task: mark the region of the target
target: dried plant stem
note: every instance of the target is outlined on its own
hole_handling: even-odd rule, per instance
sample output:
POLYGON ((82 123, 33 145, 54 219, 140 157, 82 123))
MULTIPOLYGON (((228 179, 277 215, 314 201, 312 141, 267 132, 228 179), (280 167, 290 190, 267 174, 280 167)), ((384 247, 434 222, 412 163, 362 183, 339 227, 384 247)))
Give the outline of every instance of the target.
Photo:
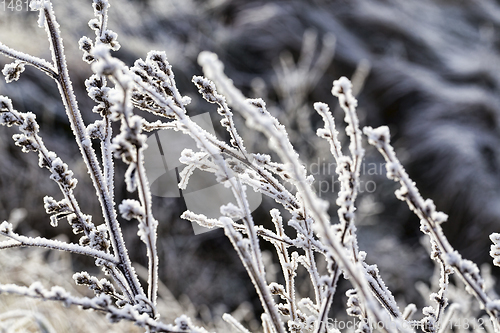
POLYGON ((482 279, 476 266, 468 260, 464 260, 454 249, 445 237, 440 224, 447 219, 440 213, 435 211, 434 205, 431 200, 424 201, 415 185, 406 172, 397 158, 393 148, 390 144, 390 137, 389 130, 385 125, 376 129, 369 127, 365 127, 364 131, 369 139, 369 143, 375 146, 383 156, 387 162, 388 178, 398 181, 403 187, 395 192, 398 198, 407 202, 409 207, 421 220, 422 225, 421 229, 430 236, 437 246, 438 251, 436 254, 444 264, 451 266, 468 288, 467 291, 476 297, 478 301, 488 314, 495 326, 496 331, 500 327, 499 312, 495 309, 489 306, 493 302, 486 293, 482 285, 482 279))
POLYGON ((58 73, 56 81, 68 115, 72 129, 86 165, 88 169, 102 208, 106 223, 111 234, 111 241, 115 255, 117 256, 120 262, 117 267, 124 276, 134 296, 140 295, 144 293, 130 262, 124 242, 121 229, 118 223, 113 201, 109 193, 95 153, 91 145, 90 139, 87 134, 69 76, 62 44, 62 39, 59 34, 58 22, 56 22, 51 3, 46 3, 44 10, 47 31, 52 48, 52 57, 58 73))
POLYGON ((268 323, 272 328, 273 332, 283 333, 286 332, 276 308, 274 301, 267 285, 262 277, 262 274, 256 270, 256 266, 253 259, 245 247, 240 234, 236 232, 231 223, 225 219, 224 220, 228 222, 225 225, 225 232, 236 250, 244 265, 256 289, 266 314, 270 317, 268 323))
POLYGON ((149 188, 149 184, 146 178, 144 169, 142 149, 138 149, 137 155, 138 181, 140 185, 138 186, 140 199, 145 209, 145 223, 147 227, 151 228, 147 235, 148 239, 147 245, 148 257, 148 269, 149 273, 148 284, 148 297, 153 304, 156 305, 158 288, 158 257, 156 249, 156 235, 157 223, 152 214, 152 205, 151 194, 149 188))
MULTIPOLYGON (((390 320, 374 300, 360 263, 352 263, 345 248, 339 244, 330 227, 330 222, 326 212, 326 204, 315 195, 307 181, 301 164, 283 129, 279 128, 276 123, 262 116, 257 107, 251 104, 222 72, 222 66, 215 55, 207 52, 202 52, 199 57, 199 62, 203 67, 205 75, 216 83, 219 90, 226 96, 229 104, 242 113, 247 120, 247 124, 261 131, 272 140, 272 148, 289 167, 289 171, 293 176, 294 183, 304 203, 308 213, 313 219, 325 245, 331 252, 339 264, 348 274, 350 279, 361 295, 369 311, 377 321, 389 324, 390 320)), ((392 326, 387 325, 389 331, 394 330, 392 326)))
MULTIPOLYGON (((252 255, 249 257, 247 251, 238 251, 239 255, 245 263, 249 275, 257 288, 258 293, 261 299, 264 309, 271 319, 276 332, 280 333, 284 333, 285 331, 276 309, 275 303, 263 278, 264 270, 257 236, 250 213, 246 196, 242 193, 241 184, 233 178, 230 171, 220 155, 221 153, 217 146, 211 144, 211 140, 200 127, 187 116, 184 107, 179 103, 176 104, 173 99, 166 99, 153 88, 136 77, 131 75, 138 86, 146 92, 158 105, 164 109, 165 114, 173 113, 177 119, 184 127, 184 131, 193 138, 200 147, 210 154, 228 181, 238 204, 245 212, 243 220, 246 225, 246 230, 249 234, 249 238, 251 242, 252 255)), ((230 223, 225 228, 235 248, 237 244, 233 236, 237 234, 230 223)), ((177 90, 173 88, 174 94, 178 94, 177 90)))
POLYGON ((4 241, 0 242, 0 249, 3 249, 17 247, 39 247, 64 251, 77 254, 85 255, 99 259, 101 259, 112 265, 116 265, 118 263, 115 257, 107 253, 79 245, 53 240, 38 237, 34 238, 24 236, 14 233, 8 233, 0 232, 3 235, 13 239, 10 241, 4 241))

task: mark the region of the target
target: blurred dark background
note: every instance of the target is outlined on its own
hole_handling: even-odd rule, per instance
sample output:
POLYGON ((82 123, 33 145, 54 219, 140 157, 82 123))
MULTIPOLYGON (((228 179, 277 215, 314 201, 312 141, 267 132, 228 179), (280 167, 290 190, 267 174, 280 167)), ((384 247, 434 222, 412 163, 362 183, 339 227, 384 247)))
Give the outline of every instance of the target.
MULTIPOLYGON (((202 74, 196 60, 200 51, 209 50, 217 53, 224 63, 226 73, 247 96, 264 98, 271 112, 287 126, 292 141, 317 181, 318 192, 331 202, 332 223, 336 221, 335 200, 338 189, 333 187, 336 179, 327 144, 315 136, 316 129, 322 125, 312 109, 313 102, 322 101, 330 104, 341 133, 343 116, 330 92, 333 81, 343 75, 353 78, 358 100, 361 126, 389 125, 399 157, 424 196, 434 200, 438 209, 451 216, 443 227, 452 245, 466 257, 479 263, 490 262, 488 234, 500 230, 500 147, 499 143, 500 87, 499 53, 500 5, 496 0, 457 1, 439 0, 340 0, 334 1, 154 0, 142 1, 125 0, 111 2, 109 28, 117 32, 122 48, 114 54, 129 65, 152 49, 165 51, 173 67, 179 90, 194 99, 188 110, 193 115, 209 111, 217 119, 214 107, 200 100, 190 78, 202 74)), ((238 258, 221 230, 194 236, 190 223, 178 218, 185 208, 183 200, 154 197, 154 213, 160 224, 161 279, 176 296, 187 295, 197 308, 208 307, 213 315, 234 309, 247 300, 259 307, 255 292, 238 258)), ((422 242, 418 219, 392 195, 397 186, 386 179, 382 158, 367 146, 367 154, 362 175, 365 187, 357 203, 360 247, 368 252, 368 262, 377 263, 389 287, 403 303, 422 301, 414 286, 417 281, 428 280, 433 268, 422 242)), ((85 213, 93 215, 96 224, 102 221, 93 189, 80 159, 54 81, 28 67, 19 81, 11 84, 0 83, 0 94, 9 96, 18 110, 36 112, 46 145, 62 158, 78 176, 77 196, 85 213)), ((24 223, 20 223, 16 231, 27 234, 38 233, 51 237, 63 233, 70 234, 70 228, 63 223, 56 229, 51 228, 43 207, 43 195, 61 196, 45 170, 38 169, 35 154, 23 154, 11 139, 14 129, 1 128, 0 136, 0 217, 5 220, 14 208, 25 208, 28 213, 24 223)), ((77 42, 81 36, 95 37, 86 24, 92 16, 91 1, 52 1, 62 29, 70 71, 85 121, 89 123, 97 118, 91 111, 93 103, 86 95, 84 81, 91 73, 89 66, 82 62, 77 42)), ((21 51, 50 59, 45 32, 36 26, 37 13, 19 11, 0 11, 0 41, 21 51)), ((145 265, 145 250, 137 239, 135 222, 121 221, 134 258, 145 265)), ((267 141, 244 127, 244 121, 236 118, 250 152, 268 152, 267 141)), ((268 211, 275 203, 266 199, 255 213, 256 222, 269 225, 268 211)), ((117 160, 117 201, 130 196, 121 182, 125 167, 117 160)), ((93 262, 77 261, 74 265, 79 268, 93 262)), ((301 291, 305 297, 310 289, 306 282, 301 291)), ((340 307, 342 297, 339 293, 334 304, 340 307)), ((1 66, 10 62, 0 57, 1 66)))

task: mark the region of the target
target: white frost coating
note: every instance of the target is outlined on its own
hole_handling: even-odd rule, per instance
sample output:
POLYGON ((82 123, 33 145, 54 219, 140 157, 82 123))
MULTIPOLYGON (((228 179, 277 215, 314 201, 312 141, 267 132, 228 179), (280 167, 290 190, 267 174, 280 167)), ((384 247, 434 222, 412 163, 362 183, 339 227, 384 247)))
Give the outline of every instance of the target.
POLYGON ((379 127, 374 129, 370 127, 366 127, 364 128, 364 132, 367 136, 369 143, 377 147, 377 148, 382 147, 383 144, 389 142, 390 135, 389 128, 386 126, 381 126, 379 127))
POLYGON ((228 217, 235 219, 240 218, 244 216, 243 211, 237 206, 232 203, 227 203, 229 204, 223 205, 220 208, 220 210, 221 214, 228 217))
MULTIPOLYGON (((109 48, 95 47, 93 54, 99 61, 93 64, 94 70, 102 71, 101 75, 112 75, 117 84, 114 96, 110 93, 108 99, 115 98, 113 109, 115 120, 121 120, 120 134, 113 139, 113 148, 115 156, 119 156, 129 166, 125 175, 127 190, 133 193, 137 188, 140 204, 138 201, 126 200, 120 206, 120 211, 125 218, 137 217, 139 221, 137 236, 146 244, 148 260, 148 303, 153 307, 152 311, 155 312, 154 308, 156 304, 158 284, 158 260, 156 243, 157 237, 156 233, 158 222, 152 215, 152 200, 149 183, 146 176, 143 150, 147 148, 145 144, 146 136, 141 134, 143 121, 141 117, 132 114, 132 105, 131 100, 133 81, 127 69, 123 63, 109 55, 109 48)), ((147 299, 141 294, 136 295, 136 299, 147 299)))
MULTIPOLYGON (((104 59, 107 61, 108 61, 112 59, 110 56, 109 48, 104 45, 100 44, 102 45, 96 45, 92 50, 92 55, 100 59, 104 59)), ((117 59, 114 60, 117 64, 119 60, 117 59)))
POLYGON ((232 146, 237 147, 243 154, 247 153, 244 145, 243 140, 237 132, 233 119, 233 115, 227 104, 225 97, 217 92, 215 85, 213 82, 203 77, 195 76, 192 80, 197 86, 204 99, 211 103, 215 103, 219 105, 219 107, 217 110, 220 115, 224 117, 221 123, 231 135, 231 142, 232 146))
MULTIPOLYGON (((362 148, 361 137, 361 132, 359 128, 359 120, 356 113, 357 101, 352 92, 352 85, 349 79, 342 77, 340 79, 333 82, 332 94, 339 98, 339 103, 345 113, 345 122, 347 123, 346 132, 350 138, 350 143, 349 147, 353 162, 351 171, 356 175, 355 181, 356 183, 359 176, 361 161, 364 155, 364 149, 362 148)), ((354 186, 359 186, 359 183, 354 186)))
MULTIPOLYGON (((82 214, 68 184, 72 175, 63 162, 46 150, 37 133, 36 122, 28 116, 22 119, 13 111, 6 112, 10 104, 0 99, 2 111, 0 122, 6 125, 20 125, 23 133, 13 138, 25 151, 38 150, 40 167, 50 169, 60 186, 65 198, 59 202, 52 198, 46 198, 47 211, 55 222, 65 214, 75 233, 84 233, 81 244, 108 256, 110 233, 116 259, 108 266, 103 258, 96 260, 97 266, 105 266, 105 272, 111 275, 124 294, 118 296, 120 309, 113 308, 110 297, 87 299, 75 304, 108 312, 108 318, 112 321, 128 318, 140 326, 149 326, 148 331, 168 331, 158 323, 154 305, 156 294, 156 222, 151 213, 149 185, 144 173, 142 150, 146 148, 141 129, 161 128, 165 123, 146 123, 134 116, 131 103, 153 113, 175 119, 174 128, 192 136, 201 150, 199 159, 193 159, 195 152, 185 152, 185 183, 194 168, 207 169, 233 191, 237 204, 222 206, 222 212, 230 216, 243 215, 243 223, 236 223, 225 217, 215 221, 188 211, 182 216, 208 225, 223 226, 255 285, 265 310, 263 317, 264 332, 286 332, 276 308, 289 318, 288 327, 291 332, 310 330, 324 333, 324 329, 313 327, 315 323, 322 322, 329 309, 341 267, 357 289, 349 295, 348 312, 362 317, 357 332, 371 332, 364 319, 387 320, 370 295, 371 290, 379 301, 396 319, 396 328, 389 326, 388 331, 401 330, 401 315, 395 309, 376 268, 364 265, 365 253, 358 253, 354 223, 359 164, 363 156, 351 84, 345 77, 334 83, 333 93, 338 96, 346 115, 351 157, 343 156, 339 146, 337 170, 342 186, 338 197, 340 224, 330 226, 326 202, 322 202, 310 192, 313 177, 307 175, 289 141, 285 129, 266 109, 265 103, 261 99, 245 100, 223 75, 216 80, 227 95, 228 100, 246 113, 247 123, 268 134, 270 146, 278 152, 284 152, 281 163, 272 162, 269 156, 260 156, 254 160, 243 154, 245 149, 234 126, 225 96, 217 92, 213 81, 196 76, 193 80, 206 100, 218 104, 223 125, 231 135, 231 146, 204 131, 187 116, 185 107, 190 98, 181 96, 177 90, 172 70, 163 52, 149 51, 146 61, 137 61, 135 68, 129 69, 101 49, 95 53, 101 65, 93 67, 102 75, 114 75, 109 81, 116 86, 108 89, 105 77, 94 75, 86 84, 89 95, 97 104, 92 110, 102 116, 103 120, 87 127, 83 126, 67 71, 58 27, 50 2, 38 8, 46 18, 45 25, 49 33, 55 68, 45 66, 36 58, 34 66, 44 71, 57 81, 79 145, 100 199, 106 223, 95 227, 89 216, 82 214), (115 204, 113 200, 113 170, 111 142, 111 121, 122 121, 113 152, 130 166, 125 177, 130 191, 138 190, 138 200, 123 201, 118 209, 125 218, 137 217, 139 221, 139 235, 148 248, 149 265, 148 298, 143 292, 128 261, 127 250, 120 241, 121 234, 116 221, 115 204), (282 219, 277 209, 271 212, 277 233, 255 225, 250 213, 245 191, 247 185, 268 195, 286 208, 293 218, 287 223, 297 231, 294 240, 284 234, 282 219), (266 253, 260 253, 259 236, 276 245, 285 280, 283 286, 272 284, 268 287, 265 277, 266 253), (311 278, 315 299, 296 300, 294 278, 299 264, 305 267, 311 278), (95 157, 89 136, 101 140, 103 174, 95 157), (328 275, 319 276, 314 256, 326 256, 328 275), (298 193, 286 190, 278 180, 278 176, 298 187, 298 193), (281 296, 280 304, 275 304, 268 289, 281 296), (290 245, 301 251, 288 254, 290 245), (362 273, 368 274, 364 282, 362 273)), ((413 187, 402 184, 397 197, 409 201, 412 210, 420 212, 425 232, 432 236, 432 256, 442 259, 447 253, 439 248, 442 234, 438 224, 446 219, 446 214, 436 211, 432 201, 415 198, 413 187)), ((95 42, 82 38, 80 45, 87 61, 96 62, 91 53, 95 45, 105 44, 108 49, 117 49, 116 34, 106 28, 108 1, 93 0, 96 18, 89 23, 97 37, 95 42)), ((470 290, 483 284, 476 266, 466 260, 450 260, 470 283, 470 290)), ((318 135, 330 141, 336 135, 333 120, 325 103, 314 106, 326 115, 325 128, 318 130, 318 135)), ((59 287, 46 292, 40 284, 35 284, 28 291, 68 303, 69 295, 59 287)), ((443 264, 440 290, 430 296, 443 303, 450 267, 443 264)), ((92 289, 114 288, 108 282, 82 273, 77 277, 81 281, 87 279, 92 289)), ((423 322, 439 324, 440 304, 435 308, 426 308, 423 322)), ((171 329, 196 332, 188 318, 181 316, 171 329)), ((400 164, 390 162, 388 176, 397 179, 405 173, 400 164)), ((22 65, 25 58, 0 44, 0 53, 12 56, 22 65)), ((13 239, 0 244, 0 248, 21 246, 20 242, 13 239)), ((19 75, 17 66, 11 66, 7 76, 14 78, 19 75)), ((499 311, 491 302, 485 307, 491 311, 499 311)), ((11 232, 11 226, 2 224, 0 229, 11 232)), ((222 72, 223 66, 219 64, 216 71, 222 72)), ((317 49, 309 43, 305 48, 317 49)))
POLYGON ((100 140, 104 140, 105 138, 105 134, 106 130, 105 128, 105 124, 103 120, 98 120, 93 123, 89 124, 87 127, 87 133, 90 138, 95 138, 100 140))
POLYGON ((97 44, 92 50, 90 54, 100 61, 92 62, 92 71, 96 74, 100 76, 113 75, 119 75, 118 72, 124 65, 121 61, 117 59, 110 56, 109 52, 109 48, 104 44, 97 44))
POLYGON ((306 171, 304 167, 298 160, 298 156, 289 142, 288 137, 284 128, 276 119, 269 114, 265 107, 265 103, 261 99, 245 100, 244 96, 232 86, 232 83, 226 78, 222 72, 223 66, 215 54, 208 52, 201 52, 198 58, 198 62, 202 65, 207 76, 213 76, 218 78, 214 80, 220 87, 230 104, 237 106, 238 111, 241 111, 247 120, 247 124, 264 132, 269 138, 273 145, 272 146, 281 157, 284 160, 292 164, 288 167, 300 176, 296 182, 306 183, 306 171), (286 154, 287 158, 283 158, 286 154))
POLYGON ((500 243, 500 233, 492 233, 489 237, 491 241, 495 244, 496 244, 500 243))
POLYGON ((30 5, 29 5, 31 10, 34 11, 41 10, 45 7, 45 3, 49 1, 47 0, 31 0, 30 5))
POLYGON ((492 311, 500 311, 500 300, 493 300, 495 301, 491 301, 486 304, 486 309, 492 311))
POLYGON ((230 324, 241 333, 250 333, 241 323, 237 321, 234 317, 227 313, 224 313, 222 317, 223 320, 230 324))
POLYGON ((94 15, 96 16, 104 15, 110 6, 108 0, 95 0, 92 5, 94 9, 94 15))
POLYGON ((0 233, 5 234, 10 234, 12 231, 12 224, 6 221, 3 221, 0 225, 0 233))
POLYGON ((267 284, 263 276, 266 272, 255 271, 258 267, 255 264, 255 259, 252 252, 248 250, 251 246, 251 241, 247 238, 243 238, 242 235, 235 230, 232 224, 233 221, 227 217, 220 217, 220 221, 224 226, 225 233, 230 240, 238 254, 243 264, 247 270, 259 294, 260 299, 265 311, 264 315, 270 316, 269 324, 275 332, 282 333, 286 332, 282 322, 278 316, 279 316, 276 305, 273 299, 267 284))
POLYGON ((347 92, 352 91, 352 84, 349 79, 345 77, 341 77, 341 78, 333 82, 332 95, 338 97, 343 94, 347 95, 347 92))
MULTIPOLYGON (((376 129, 369 127, 364 127, 364 132, 368 137, 369 143, 376 146, 387 162, 394 166, 399 170, 397 179, 402 187, 396 194, 400 199, 405 200, 410 208, 421 220, 420 230, 429 236, 434 247, 430 257, 439 263, 443 261, 448 265, 454 268, 466 286, 466 290, 476 298, 482 307, 486 308, 489 316, 496 325, 500 324, 497 319, 499 314, 487 309, 487 305, 491 300, 484 290, 484 282, 476 265, 472 262, 463 258, 456 252, 448 241, 443 232, 440 224, 446 220, 446 214, 436 212, 436 208, 431 199, 424 200, 417 189, 415 184, 410 178, 397 158, 394 150, 390 143, 390 136, 388 128, 384 125, 376 129)), ((442 279, 440 282, 441 288, 439 293, 445 302, 444 293, 446 288, 448 276, 451 272, 447 272, 446 268, 442 266, 442 279)), ((431 320, 431 315, 429 314, 424 320, 431 320)))
POLYGON ((8 64, 5 65, 2 71, 2 73, 5 77, 6 82, 9 83, 15 81, 17 81, 20 77, 21 73, 23 73, 25 69, 25 67, 23 63, 18 60, 15 61, 15 62, 8 64))
POLYGON ((181 218, 194 222, 198 223, 201 226, 209 228, 219 227, 223 227, 221 223, 216 219, 211 219, 206 216, 202 214, 197 214, 191 211, 187 210, 181 216, 181 218))
MULTIPOLYGON (((246 251, 250 250, 252 254, 249 258, 246 267, 256 286, 259 291, 259 295, 267 313, 273 318, 273 322, 276 323, 275 328, 279 333, 284 332, 284 328, 278 317, 272 298, 269 293, 266 283, 263 279, 264 269, 256 232, 246 196, 241 183, 235 177, 231 177, 231 172, 220 154, 219 141, 212 135, 206 132, 186 116, 186 110, 180 100, 180 95, 174 85, 172 85, 174 98, 179 101, 176 105, 171 98, 166 98, 156 90, 142 80, 142 78, 135 76, 134 81, 160 105, 174 114, 181 125, 181 129, 192 137, 196 142, 198 147, 210 155, 218 168, 216 175, 218 179, 224 180, 225 184, 231 188, 235 197, 245 216, 243 220, 249 233, 249 238, 244 240, 238 241, 233 238, 232 242, 234 247, 241 250, 239 246, 245 242, 251 246, 239 252, 240 257, 247 255, 246 251)), ((234 237, 240 234, 235 232, 234 237)))
MULTIPOLYGON (((89 247, 85 247, 77 244, 69 243, 38 237, 33 238, 17 234, 12 231, 12 225, 9 223, 4 221, 0 226, 0 233, 18 242, 16 246, 26 246, 41 247, 85 255, 104 260, 114 265, 117 264, 116 258, 109 254, 89 247)), ((2 243, 0 243, 0 248, 2 247, 2 243)), ((14 244, 10 243, 8 244, 12 245, 14 244)))
POLYGON ((417 308, 415 304, 411 303, 409 304, 408 304, 404 310, 402 315, 405 320, 410 320, 415 313, 417 312, 417 308))
POLYGON ((129 220, 133 218, 137 218, 139 219, 144 217, 144 210, 139 201, 132 199, 126 199, 122 201, 122 202, 119 206, 119 211, 122 216, 124 219, 129 220))
POLYGON ((0 108, 2 112, 7 112, 7 111, 11 112, 13 111, 13 107, 12 102, 8 97, 2 96, 0 94, 0 108))
POLYGON ((51 215, 51 225, 56 227, 59 219, 66 216, 74 211, 70 207, 70 203, 66 198, 58 202, 53 198, 49 196, 44 196, 44 207, 48 215, 51 215))
MULTIPOLYGON (((209 228, 224 228, 224 224, 219 220, 215 219, 211 219, 202 214, 197 214, 191 211, 187 210, 180 217, 192 222, 196 222, 201 226, 209 228)), ((285 235, 280 239, 280 236, 261 226, 256 226, 257 232, 263 238, 271 241, 274 240, 279 240, 285 244, 290 245, 294 245, 291 239, 285 235)), ((246 233, 246 229, 243 225, 239 224, 233 222, 232 224, 235 229, 241 232, 246 233)))
POLYGON ((45 16, 44 9, 48 8, 48 5, 49 1, 47 0, 32 0, 30 3, 30 7, 31 11, 39 11, 38 25, 40 28, 44 28, 45 20, 45 16))
POLYGON ((129 288, 135 294, 144 296, 144 292, 133 269, 125 247, 122 234, 121 229, 118 223, 113 200, 108 190, 105 178, 94 150, 92 146, 82 144, 89 138, 79 109, 77 101, 69 75, 60 32, 51 3, 46 3, 44 10, 46 17, 46 22, 45 26, 49 38, 53 64, 59 69, 58 75, 56 80, 74 134, 81 153, 90 175, 101 205, 104 219, 108 227, 114 252, 117 256, 122 266, 120 272, 114 271, 115 276, 123 276, 129 288))
MULTIPOLYGON (((351 157, 344 155, 339 141, 334 119, 327 104, 321 103, 315 103, 314 108, 322 117, 325 125, 323 129, 318 129, 317 135, 327 140, 330 144, 330 150, 336 161, 337 166, 336 170, 341 186, 336 203, 339 207, 337 213, 341 222, 336 232, 339 243, 348 249, 351 254, 353 262, 361 262, 366 270, 370 267, 363 263, 365 255, 358 254, 358 249, 355 225, 355 201, 357 197, 360 181, 360 168, 364 153, 359 126, 359 122, 356 112, 357 101, 352 94, 352 85, 347 78, 343 77, 333 82, 332 94, 338 97, 340 105, 345 112, 346 132, 350 138, 349 148, 351 157)), ((377 272, 373 275, 365 274, 379 302, 396 318, 401 318, 400 313, 390 291, 386 287, 377 272)), ((340 268, 337 264, 326 280, 326 287, 318 319, 320 323, 326 321, 335 288, 336 281, 334 277, 339 275, 340 268)), ((317 331, 323 330, 319 325, 317 331)), ((348 275, 344 270, 344 275, 348 275)))
POLYGON ((27 135, 32 135, 38 133, 39 129, 39 127, 36 121, 36 115, 30 112, 28 112, 23 115, 23 124, 19 127, 20 131, 27 135))
POLYGON ((394 180, 398 180, 399 177, 400 167, 401 166, 396 163, 391 162, 387 163, 386 162, 386 166, 387 174, 386 175, 388 179, 394 180))
MULTIPOLYGON (((106 312, 108 319, 112 322, 117 322, 121 320, 127 320, 133 322, 138 322, 154 331, 177 333, 183 332, 180 327, 174 327, 173 325, 165 324, 159 321, 148 317, 145 313, 141 314, 132 306, 127 304, 122 308, 118 308, 114 306, 111 298, 107 295, 102 294, 94 298, 80 297, 75 297, 60 287, 53 287, 49 290, 45 289, 40 282, 34 282, 29 287, 19 286, 11 284, 0 284, 0 293, 6 293, 22 295, 35 298, 40 298, 44 300, 62 301, 66 306, 73 305, 77 305, 84 309, 92 309, 106 312)), ((191 332, 207 333, 207 331, 198 327, 192 327, 191 332)))
POLYGON ((380 277, 378 267, 375 265, 368 265, 364 264, 367 274, 367 278, 369 282, 372 289, 376 291, 377 296, 382 303, 391 314, 395 318, 401 318, 402 315, 394 297, 383 281, 380 277))
POLYGON ((181 153, 181 157, 179 159, 180 162, 187 165, 179 174, 180 178, 180 181, 178 185, 180 189, 184 190, 187 188, 188 182, 190 177, 197 168, 203 171, 207 172, 211 172, 215 174, 219 173, 219 169, 216 164, 210 161, 210 154, 203 152, 194 152, 190 149, 185 148, 181 153))

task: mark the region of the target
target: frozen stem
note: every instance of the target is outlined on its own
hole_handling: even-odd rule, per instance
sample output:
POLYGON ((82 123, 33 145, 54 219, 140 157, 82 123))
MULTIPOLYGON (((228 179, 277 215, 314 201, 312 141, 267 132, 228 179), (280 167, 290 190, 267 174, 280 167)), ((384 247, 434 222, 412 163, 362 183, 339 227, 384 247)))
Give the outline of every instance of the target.
POLYGON ((401 188, 396 191, 396 196, 401 200, 406 201, 409 207, 421 220, 421 231, 430 236, 431 243, 437 247, 433 252, 433 259, 437 258, 445 264, 451 266, 468 288, 466 288, 468 292, 475 296, 478 301, 488 314, 495 325, 496 329, 500 328, 499 315, 499 309, 493 306, 494 303, 485 292, 482 278, 476 265, 469 261, 462 258, 459 253, 455 251, 445 236, 440 225, 447 220, 447 215, 441 212, 436 211, 434 203, 430 199, 424 200, 416 187, 415 183, 411 180, 398 159, 393 148, 390 144, 390 135, 389 130, 386 126, 382 126, 375 129, 368 127, 364 127, 364 132, 367 136, 370 144, 374 145, 384 157, 386 161, 387 177, 401 184, 401 188))

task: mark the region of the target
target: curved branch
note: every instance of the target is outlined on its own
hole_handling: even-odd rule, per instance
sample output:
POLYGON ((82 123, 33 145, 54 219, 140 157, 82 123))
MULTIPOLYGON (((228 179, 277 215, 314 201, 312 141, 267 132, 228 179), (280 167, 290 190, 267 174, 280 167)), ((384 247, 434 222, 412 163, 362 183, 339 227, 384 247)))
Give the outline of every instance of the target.
POLYGON ((134 295, 144 295, 144 292, 133 269, 125 246, 122 232, 118 222, 113 200, 110 194, 96 155, 85 127, 69 75, 61 37, 58 24, 55 18, 51 3, 47 1, 42 9, 44 12, 46 23, 46 28, 51 46, 53 62, 57 67, 59 75, 56 80, 71 126, 73 132, 97 193, 98 197, 108 229, 111 235, 110 239, 114 251, 121 262, 117 266, 127 281, 134 295))
POLYGON ((57 80, 59 75, 54 67, 50 63, 43 59, 33 56, 27 54, 13 49, 0 42, 0 53, 10 58, 21 61, 26 64, 30 65, 44 72, 52 78, 57 80))

